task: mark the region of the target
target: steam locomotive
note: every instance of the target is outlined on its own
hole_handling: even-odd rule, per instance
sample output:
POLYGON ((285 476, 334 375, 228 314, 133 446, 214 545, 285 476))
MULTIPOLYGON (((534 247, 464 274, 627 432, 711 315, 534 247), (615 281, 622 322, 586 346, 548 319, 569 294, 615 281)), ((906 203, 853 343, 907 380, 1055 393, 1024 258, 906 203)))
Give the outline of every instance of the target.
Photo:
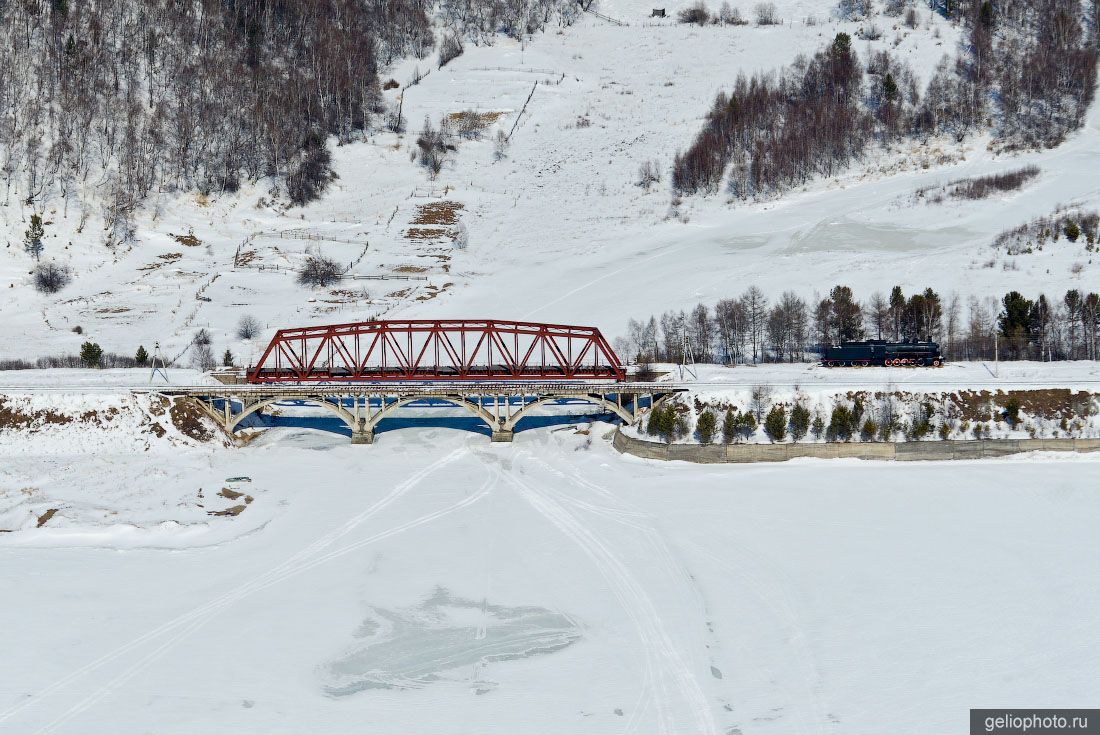
POLYGON ((828 367, 898 366, 941 367, 945 361, 940 351, 938 343, 912 341, 894 342, 879 340, 842 342, 839 346, 828 346, 824 348, 821 365, 828 367))

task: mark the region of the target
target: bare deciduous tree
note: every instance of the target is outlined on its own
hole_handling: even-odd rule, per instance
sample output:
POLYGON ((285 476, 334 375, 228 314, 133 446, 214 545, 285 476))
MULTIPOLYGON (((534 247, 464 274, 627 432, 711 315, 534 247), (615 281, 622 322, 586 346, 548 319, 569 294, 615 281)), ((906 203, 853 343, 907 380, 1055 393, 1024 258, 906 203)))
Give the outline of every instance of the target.
POLYGON ((33 270, 34 285, 36 290, 43 293, 55 294, 71 282, 71 271, 67 267, 51 262, 46 263, 39 263, 33 270))
POLYGON ((245 315, 239 320, 236 333, 239 339, 248 340, 252 339, 258 336, 261 329, 261 325, 258 319, 251 315, 245 315))
POLYGON ((301 285, 315 288, 320 287, 327 287, 341 280, 344 270, 335 260, 319 255, 310 255, 297 275, 297 282, 301 285))

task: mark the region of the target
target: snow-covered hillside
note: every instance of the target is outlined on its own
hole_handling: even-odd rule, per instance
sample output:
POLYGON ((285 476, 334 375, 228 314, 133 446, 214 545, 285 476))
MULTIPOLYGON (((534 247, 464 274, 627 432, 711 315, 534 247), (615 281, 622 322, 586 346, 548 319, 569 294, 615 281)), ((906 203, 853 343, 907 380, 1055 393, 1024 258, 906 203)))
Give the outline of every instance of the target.
MULTIPOLYGON (((900 283, 908 292, 930 286, 942 294, 998 296, 1010 288, 1057 297, 1068 288, 1089 289, 1097 272, 1083 240, 1012 257, 991 248, 997 233, 1066 205, 1094 206, 1099 192, 1091 182, 1100 146, 1100 113, 1093 111, 1085 128, 1056 150, 1013 157, 988 153, 985 139, 945 140, 879 153, 833 181, 820 181, 771 203, 729 203, 723 195, 686 200, 673 211, 667 178, 649 192, 635 185, 640 164, 655 159, 663 170, 692 137, 714 94, 738 75, 777 68, 820 47, 841 30, 853 34, 857 53, 890 47, 923 75, 957 46, 958 27, 921 7, 916 30, 880 15, 881 40, 858 41, 860 22, 841 22, 821 3, 777 2, 782 26, 696 26, 675 23, 676 2, 664 20, 649 18, 652 3, 606 0, 598 9, 624 26, 587 14, 573 27, 547 29, 523 43, 500 37, 492 46, 473 46, 441 70, 427 60, 402 62, 382 75, 406 85, 418 71, 431 73, 404 91, 405 135, 374 131, 369 140, 333 149, 339 179, 321 201, 303 208, 272 207, 264 181, 230 197, 154 196, 137 220, 137 241, 109 252, 96 220, 59 210, 45 212, 45 258, 71 265, 75 280, 55 296, 35 293, 28 274, 33 263, 20 247, 30 210, 15 200, 0 213, 8 247, 0 261, 0 317, 9 336, 0 357, 32 357, 75 350, 87 338, 123 355, 159 340, 169 356, 188 360, 184 351, 197 328, 211 331, 217 356, 229 347, 242 362, 254 357, 273 329, 283 325, 348 321, 372 316, 514 318, 595 324, 614 336, 631 316, 732 296, 754 283, 773 294, 791 288, 807 298, 844 282, 862 296, 900 283), (487 126, 479 140, 463 140, 434 182, 410 157, 422 122, 467 110, 481 113, 487 126), (1031 163, 1041 167, 1040 177, 1021 192, 976 202, 914 203, 918 188, 1031 163), (334 288, 310 290, 296 284, 294 271, 312 251, 349 265, 349 276, 334 288), (256 315, 266 329, 253 341, 239 341, 234 328, 244 314, 256 315), (514 129, 504 160, 495 161, 493 137, 514 129), (460 229, 469 235, 464 249, 452 242, 460 229)), ((401 89, 384 92, 393 104, 401 89)))

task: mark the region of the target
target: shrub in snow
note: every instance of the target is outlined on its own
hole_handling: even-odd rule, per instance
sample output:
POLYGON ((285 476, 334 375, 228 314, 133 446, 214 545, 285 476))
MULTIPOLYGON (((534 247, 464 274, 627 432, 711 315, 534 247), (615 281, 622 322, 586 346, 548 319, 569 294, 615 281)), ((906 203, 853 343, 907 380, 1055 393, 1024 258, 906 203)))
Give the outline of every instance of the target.
POLYGON ((653 160, 647 160, 640 165, 637 184, 648 192, 654 184, 659 183, 661 178, 658 163, 653 160))
POLYGON ((507 136, 503 130, 498 130, 494 142, 494 160, 499 161, 503 159, 507 156, 508 145, 509 141, 507 136))
POLYGON ((783 22, 779 17, 777 9, 774 3, 770 2, 763 2, 757 4, 754 8, 754 13, 757 25, 761 26, 774 25, 778 25, 783 22))
POLYGON ((39 263, 33 271, 34 286, 36 290, 43 293, 56 293, 71 282, 71 272, 67 267, 52 263, 39 263))
POLYGON ((460 37, 457 33, 451 33, 444 36, 440 44, 438 67, 441 68, 454 59, 463 54, 464 50, 460 37))
POLYGON ((840 0, 837 5, 836 13, 841 19, 850 20, 862 18, 871 14, 872 10, 872 5, 871 0, 840 0))
POLYGON ((203 345, 207 346, 211 344, 212 340, 210 333, 204 327, 195 333, 192 340, 193 344, 203 346, 203 345))
POLYGON ((707 24, 710 19, 710 13, 703 0, 699 0, 695 3, 680 10, 678 14, 678 19, 680 23, 703 25, 707 24))
POLYGON ((438 129, 434 128, 430 119, 426 116, 423 128, 416 141, 419 163, 427 170, 433 179, 440 173, 449 153, 456 148, 451 141, 452 130, 446 117, 442 120, 438 129))
POLYGON ((718 21, 724 25, 747 25, 748 21, 744 19, 739 9, 730 6, 729 2, 723 2, 719 12, 718 21))
POLYGON ((255 338, 259 334, 261 327, 260 323, 254 316, 248 315, 244 315, 240 320, 237 327, 237 334, 238 338, 246 340, 255 338))
POLYGON ((469 236, 468 230, 464 224, 459 222, 453 231, 452 238, 452 242, 453 246, 459 249, 464 249, 468 246, 469 236))
POLYGON ((339 281, 343 275, 343 270, 340 265, 333 260, 319 255, 313 255, 308 257, 297 278, 298 284, 310 287, 326 287, 339 281))
POLYGON ((216 366, 216 361, 212 350, 209 344, 196 344, 191 354, 191 362, 193 367, 203 372, 211 371, 216 366))

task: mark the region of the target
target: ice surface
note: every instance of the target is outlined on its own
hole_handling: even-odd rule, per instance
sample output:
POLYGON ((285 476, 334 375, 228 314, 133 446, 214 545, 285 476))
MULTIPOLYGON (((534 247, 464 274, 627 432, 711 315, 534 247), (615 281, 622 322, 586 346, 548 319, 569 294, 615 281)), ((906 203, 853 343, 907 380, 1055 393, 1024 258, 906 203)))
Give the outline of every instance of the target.
MULTIPOLYGON (((746 466, 705 466, 647 461, 615 454, 596 425, 593 442, 567 431, 523 431, 506 447, 455 430, 414 428, 369 447, 349 447, 344 437, 280 428, 246 449, 186 447, 160 476, 163 454, 139 450, 100 460, 23 457, 5 487, 35 484, 64 512, 84 502, 89 479, 104 513, 151 532, 166 520, 187 519, 178 499, 231 477, 250 476, 257 500, 237 518, 209 517, 210 531, 168 547, 84 548, 43 526, 0 535, 0 630, 4 631, 4 666, 0 668, 0 733, 374 732, 379 733, 636 733, 853 734, 884 731, 906 735, 966 732, 966 709, 1024 700, 1035 707, 1076 706, 1094 695, 1100 624, 1097 457, 1028 455, 997 461, 889 464, 841 460, 746 466), (113 476, 131 489, 109 493, 113 476)), ((70 528, 95 529, 88 517, 69 514, 70 528)))
POLYGON ((370 689, 418 687, 439 679, 457 669, 477 669, 484 664, 524 658, 559 650, 577 641, 582 636, 579 628, 567 615, 537 607, 506 607, 452 597, 448 590, 440 588, 427 600, 412 609, 400 611, 373 609, 359 630, 359 640, 351 651, 326 666, 326 693, 343 696, 370 689))

